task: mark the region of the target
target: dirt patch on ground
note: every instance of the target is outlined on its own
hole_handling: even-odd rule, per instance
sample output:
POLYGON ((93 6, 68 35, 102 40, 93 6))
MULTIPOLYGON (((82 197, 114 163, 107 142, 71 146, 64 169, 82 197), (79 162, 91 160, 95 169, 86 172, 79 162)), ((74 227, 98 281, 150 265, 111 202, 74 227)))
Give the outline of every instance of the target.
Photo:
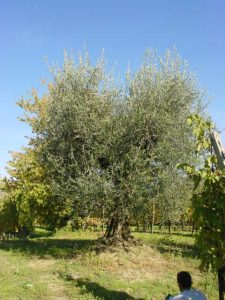
POLYGON ((117 277, 121 279, 129 280, 130 282, 134 282, 141 281, 147 279, 153 280, 161 277, 164 273, 166 268, 168 268, 168 261, 165 260, 162 255, 158 253, 153 249, 147 246, 141 246, 137 247, 131 248, 128 252, 120 251, 120 253, 101 253, 99 256, 99 262, 102 270, 112 273, 117 277))
POLYGON ((49 282, 48 284, 49 292, 53 294, 53 295, 48 298, 52 300, 58 299, 63 300, 69 300, 69 297, 65 295, 65 288, 59 283, 61 282, 49 282))
POLYGON ((30 268, 39 273, 37 276, 37 280, 47 287, 48 295, 48 299, 53 300, 58 300, 56 299, 65 300, 69 300, 69 299, 66 294, 65 288, 61 281, 55 272, 49 272, 50 269, 54 270, 54 266, 57 262, 52 259, 32 259, 28 264, 29 268, 30 268), (46 270, 48 270, 48 271, 46 275, 46 270))
POLYGON ((47 287, 48 295, 48 299, 52 300, 57 299, 65 300, 69 300, 68 296, 66 295, 66 291, 64 286, 57 276, 57 274, 48 275, 50 274, 46 275, 43 275, 39 277, 39 280, 44 283, 47 287))
POLYGON ((48 268, 53 266, 56 262, 52 259, 33 259, 29 261, 28 265, 30 268, 34 268, 35 270, 35 268, 41 270, 41 269, 46 270, 46 267, 48 270, 48 268))

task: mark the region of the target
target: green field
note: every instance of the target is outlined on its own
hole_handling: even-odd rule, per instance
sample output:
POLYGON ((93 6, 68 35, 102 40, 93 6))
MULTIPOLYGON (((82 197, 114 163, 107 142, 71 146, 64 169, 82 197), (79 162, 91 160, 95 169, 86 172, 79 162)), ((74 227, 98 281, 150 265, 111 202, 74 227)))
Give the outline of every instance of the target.
POLYGON ((53 235, 43 229, 38 228, 34 236, 27 241, 13 240, 0 242, 0 299, 6 300, 17 299, 63 299, 101 299, 108 300, 113 299, 117 300, 134 299, 150 299, 154 297, 161 300, 169 293, 177 293, 176 277, 177 271, 186 270, 191 272, 195 286, 205 292, 210 300, 218 299, 216 276, 210 273, 200 273, 199 268, 198 252, 194 245, 194 239, 191 234, 178 232, 170 236, 166 234, 134 233, 134 237, 141 239, 142 245, 132 248, 127 252, 121 249, 113 253, 103 253, 97 255, 89 249, 93 242, 101 234, 92 232, 72 232, 68 229, 61 230, 53 235))

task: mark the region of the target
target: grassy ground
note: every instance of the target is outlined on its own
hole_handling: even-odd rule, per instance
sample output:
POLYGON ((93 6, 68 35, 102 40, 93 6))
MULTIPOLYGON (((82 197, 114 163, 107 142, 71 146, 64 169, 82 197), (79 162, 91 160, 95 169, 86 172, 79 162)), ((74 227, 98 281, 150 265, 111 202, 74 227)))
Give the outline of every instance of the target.
POLYGON ((135 237, 140 239, 144 245, 132 249, 128 252, 120 250, 116 253, 104 253, 97 255, 88 249, 100 233, 80 232, 73 233, 67 229, 61 230, 53 235, 39 228, 37 232, 29 241, 0 241, 0 299, 6 300, 17 299, 29 300, 36 299, 82 299, 86 300, 99 299, 107 300, 146 299, 156 298, 162 300, 169 293, 177 293, 176 278, 177 271, 185 270, 190 271, 193 276, 194 285, 203 291, 208 295, 208 299, 213 300, 218 298, 215 276, 210 273, 200 273, 198 268, 199 262, 197 258, 198 252, 194 245, 194 240, 191 234, 183 233, 176 233, 170 236, 166 234, 134 233, 135 237))

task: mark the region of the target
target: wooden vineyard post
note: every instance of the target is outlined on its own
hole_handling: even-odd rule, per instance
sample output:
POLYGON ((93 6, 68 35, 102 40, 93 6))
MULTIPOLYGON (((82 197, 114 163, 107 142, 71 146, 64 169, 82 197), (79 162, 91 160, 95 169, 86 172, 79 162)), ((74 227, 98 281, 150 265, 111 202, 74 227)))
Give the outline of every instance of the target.
MULTIPOLYGON (((211 133, 211 142, 215 152, 217 159, 219 167, 221 170, 225 168, 225 150, 223 146, 222 142, 218 133, 214 131, 214 132, 211 133)), ((218 268, 218 280, 219 296, 219 300, 224 300, 225 284, 225 266, 218 268)))

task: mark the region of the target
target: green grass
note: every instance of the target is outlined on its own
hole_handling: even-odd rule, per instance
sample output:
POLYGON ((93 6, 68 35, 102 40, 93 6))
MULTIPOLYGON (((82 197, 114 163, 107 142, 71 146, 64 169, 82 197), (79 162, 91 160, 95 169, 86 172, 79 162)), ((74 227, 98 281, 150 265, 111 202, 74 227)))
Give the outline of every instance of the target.
POLYGON ((194 239, 191 234, 179 232, 170 236, 166 234, 134 233, 134 237, 141 239, 142 245, 131 249, 127 252, 120 250, 115 253, 103 253, 98 255, 90 251, 90 247, 95 239, 99 237, 101 233, 85 232, 72 232, 67 228, 54 234, 38 228, 34 235, 27 241, 21 241, 17 240, 0 242, 0 299, 6 300, 21 299, 60 299, 64 300, 69 299, 99 299, 108 300, 143 299, 150 300, 153 296, 157 299, 164 299, 167 293, 177 294, 176 275, 178 271, 185 270, 190 271, 193 277, 194 285, 208 295, 208 299, 213 300, 218 298, 215 275, 208 273, 200 273, 199 268, 198 251, 194 245, 194 239))

